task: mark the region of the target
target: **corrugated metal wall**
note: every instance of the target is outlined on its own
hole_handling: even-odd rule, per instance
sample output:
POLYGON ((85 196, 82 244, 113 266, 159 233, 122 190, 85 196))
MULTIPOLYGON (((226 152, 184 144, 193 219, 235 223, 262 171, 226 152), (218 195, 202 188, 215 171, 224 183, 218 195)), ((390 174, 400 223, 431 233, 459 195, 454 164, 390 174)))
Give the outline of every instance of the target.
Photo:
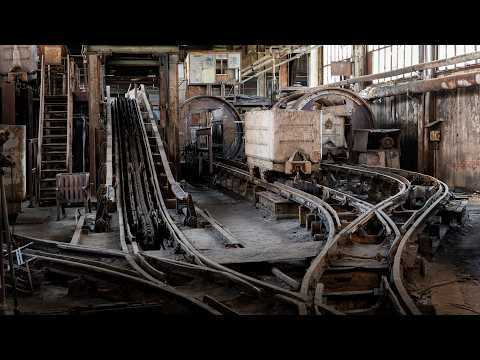
POLYGON ((397 128, 401 129, 401 167, 410 170, 417 170, 417 145, 418 129, 417 125, 419 120, 421 121, 423 111, 422 96, 415 96, 399 95, 401 96, 390 97, 378 99, 371 103, 371 108, 375 116, 376 122, 375 127, 380 128, 397 128))
MULTIPOLYGON (((441 125, 441 140, 438 152, 437 165, 437 177, 446 182, 451 188, 456 187, 474 191, 480 191, 480 86, 464 88, 436 93, 435 102, 435 120, 445 120, 441 125)), ((401 167, 406 169, 417 170, 417 157, 418 121, 422 121, 423 112, 422 95, 416 95, 412 96, 403 95, 376 100, 370 104, 376 118, 376 127, 383 128, 400 128, 402 132, 401 145, 402 152, 401 157, 401 167)))
POLYGON ((438 169, 437 176, 446 182, 450 186, 465 188, 469 190, 480 190, 480 98, 479 100, 480 86, 464 88, 437 94, 436 103, 436 119, 445 120, 441 127, 442 134, 437 165, 438 169))

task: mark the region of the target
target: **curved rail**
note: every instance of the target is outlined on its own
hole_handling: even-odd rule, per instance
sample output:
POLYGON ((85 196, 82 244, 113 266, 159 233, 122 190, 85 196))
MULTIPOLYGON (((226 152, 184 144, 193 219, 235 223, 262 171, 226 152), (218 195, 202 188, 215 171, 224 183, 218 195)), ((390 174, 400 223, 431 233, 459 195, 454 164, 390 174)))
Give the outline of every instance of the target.
POLYGON ((54 256, 51 254, 41 254, 37 253, 33 256, 40 260, 51 262, 98 273, 110 277, 114 277, 123 280, 136 283, 159 291, 164 295, 171 299, 197 311, 201 313, 219 315, 221 314, 207 305, 191 297, 186 296, 172 287, 147 280, 127 273, 102 266, 95 265, 78 259, 75 260, 63 258, 62 256, 54 256))
MULTIPOLYGON (((301 290, 302 295, 308 299, 312 299, 314 295, 311 291, 315 291, 316 285, 322 276, 328 264, 328 257, 337 251, 338 243, 341 239, 355 231, 360 224, 375 216, 388 228, 394 233, 394 239, 391 243, 397 242, 400 236, 400 232, 395 224, 385 212, 386 208, 391 208, 398 205, 405 197, 408 189, 408 185, 396 178, 385 175, 390 181, 395 181, 398 185, 398 192, 374 205, 363 201, 341 191, 326 187, 322 185, 318 185, 330 192, 334 192, 341 193, 353 200, 362 203, 366 207, 366 211, 362 213, 338 233, 331 241, 327 243, 318 256, 313 260, 302 281, 301 290)), ((340 165, 333 165, 327 164, 324 166, 351 171, 355 171, 373 175, 371 171, 364 171, 358 168, 340 165)))
POLYGON ((408 292, 404 283, 404 278, 402 268, 402 259, 404 251, 413 234, 418 231, 421 225, 426 219, 449 194, 449 188, 445 183, 431 176, 411 171, 390 168, 372 167, 384 171, 391 172, 405 176, 411 176, 424 179, 431 183, 435 183, 438 187, 437 191, 425 202, 425 204, 412 215, 407 223, 409 223, 408 227, 404 228, 405 232, 400 241, 394 256, 392 275, 394 285, 403 303, 411 315, 420 315, 421 312, 408 292))

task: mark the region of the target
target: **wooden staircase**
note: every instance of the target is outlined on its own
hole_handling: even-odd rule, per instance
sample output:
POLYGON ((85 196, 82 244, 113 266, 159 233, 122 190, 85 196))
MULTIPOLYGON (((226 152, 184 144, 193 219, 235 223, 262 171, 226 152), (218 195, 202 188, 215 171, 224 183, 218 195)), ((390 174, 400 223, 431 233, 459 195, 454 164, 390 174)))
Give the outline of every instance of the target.
POLYGON ((37 174, 38 178, 37 201, 40 206, 51 205, 56 201, 56 175, 60 173, 71 173, 71 138, 73 110, 72 101, 72 95, 70 89, 70 65, 70 60, 68 56, 63 60, 62 65, 49 66, 47 71, 43 56, 42 59, 40 101, 39 138, 38 144, 39 148, 37 160, 37 174))

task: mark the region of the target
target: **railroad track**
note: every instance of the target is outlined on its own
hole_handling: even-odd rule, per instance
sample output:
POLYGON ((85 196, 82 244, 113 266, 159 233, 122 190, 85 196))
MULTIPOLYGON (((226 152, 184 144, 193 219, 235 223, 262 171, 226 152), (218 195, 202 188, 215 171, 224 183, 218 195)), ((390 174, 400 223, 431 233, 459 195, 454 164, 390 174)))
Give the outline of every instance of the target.
MULTIPOLYGON (((162 221, 160 228, 167 229, 171 243, 182 249, 188 259, 192 260, 203 272, 207 269, 245 287, 261 298, 274 297, 296 305, 302 314, 313 313, 373 313, 393 307, 398 313, 405 313, 404 307, 409 308, 408 292, 402 291, 402 281, 396 259, 400 258, 408 238, 417 230, 428 215, 440 203, 434 200, 447 195, 448 189, 443 183, 435 194, 428 196, 422 208, 412 211, 410 216, 403 224, 393 219, 395 209, 404 209, 412 190, 412 181, 439 184, 438 180, 411 172, 343 165, 324 165, 323 181, 290 183, 278 181, 271 183, 253 177, 242 167, 227 161, 214 163, 217 181, 226 175, 239 179, 241 185, 236 187, 247 192, 250 186, 276 194, 296 203, 308 211, 307 228, 311 230, 314 239, 322 241, 325 245, 306 270, 299 289, 286 289, 222 265, 202 254, 186 237, 165 201, 175 195, 178 204, 182 197, 178 195, 178 185, 169 174, 169 164, 160 150, 161 161, 154 170, 154 152, 162 149, 161 139, 152 120, 148 126, 137 105, 136 111, 131 111, 128 117, 136 129, 127 129, 129 134, 141 134, 129 138, 117 136, 117 141, 123 145, 131 141, 143 141, 145 146, 135 145, 138 153, 142 153, 151 173, 141 179, 152 178, 152 184, 143 183, 144 188, 150 187, 150 193, 144 190, 147 199, 151 195, 156 196, 155 213, 162 221), (366 191, 359 191, 362 185, 367 184, 366 191), (338 261, 352 257, 356 261, 338 261), (161 187, 158 179, 164 179, 161 187)), ((146 257, 140 247, 133 245, 134 252, 141 261, 141 266, 150 268, 149 275, 156 277, 151 265, 153 262, 158 270, 170 260, 146 257)), ((288 283, 291 279, 280 271, 276 275, 288 283)), ((124 187, 123 194, 141 193, 131 189, 127 192, 124 187)), ((136 240, 130 235, 130 243, 135 244, 136 240)), ((120 176, 131 181, 134 177, 120 176)), ((181 262, 174 265, 189 267, 181 262)), ((139 161, 133 168, 141 166, 139 161)), ((127 233, 131 232, 127 223, 127 233)))
MULTIPOLYGON (((313 260, 302 281, 301 292, 307 304, 311 305, 309 313, 358 314, 378 313, 385 309, 385 301, 400 314, 421 314, 404 286, 403 265, 402 260, 407 242, 414 241, 412 235, 421 232, 428 224, 428 219, 439 210, 441 202, 448 197, 448 187, 440 181, 430 176, 403 170, 383 168, 372 168, 334 164, 322 164, 322 172, 316 175, 313 182, 301 181, 287 182, 290 186, 315 195, 333 206, 344 224, 332 239, 326 243, 319 255, 313 260), (348 204, 356 209, 356 218, 350 221, 344 219, 355 215, 350 211, 343 211, 339 204, 348 204), (349 258, 353 258, 352 266, 331 266, 349 258), (361 254, 361 248, 367 249, 371 256, 365 256, 350 254, 354 248, 361 254), (364 231, 369 228, 378 229, 380 224, 381 229, 375 237, 364 231), (359 190, 369 182, 370 184, 363 192, 359 190), (379 240, 379 233, 383 233, 383 239, 379 240), (415 197, 419 192, 421 197, 415 197)), ((219 162, 214 165, 223 171, 246 180, 249 175, 246 171, 219 162)), ((296 201, 295 197, 283 192, 286 198, 296 201)), ((263 180, 253 179, 258 186, 263 180)), ((270 189, 276 185, 265 185, 270 189)))
POLYGON ((226 160, 214 162, 215 183, 246 197, 254 198, 259 191, 271 193, 297 204, 300 210, 299 220, 310 232, 319 249, 300 277, 294 278, 284 273, 275 262, 267 265, 269 269, 282 284, 262 279, 259 273, 226 266, 206 256, 194 246, 185 234, 186 230, 196 227, 199 219, 209 217, 195 209, 191 196, 174 179, 158 129, 146 102, 146 111, 142 111, 136 99, 116 98, 111 105, 115 172, 117 180, 117 206, 120 222, 120 242, 122 251, 110 252, 108 256, 116 256, 120 265, 106 264, 103 258, 107 252, 84 247, 53 244, 43 241, 43 246, 56 247, 58 253, 35 249, 28 251, 42 260, 92 271, 154 287, 170 298, 177 298, 188 306, 212 313, 233 314, 365 314, 391 312, 418 314, 418 309, 406 290, 404 272, 405 250, 416 234, 422 231, 431 217, 448 194, 448 187, 436 179, 420 174, 397 169, 371 168, 341 164, 322 164, 321 170, 306 180, 279 179, 269 182, 254 177, 240 164, 226 160), (149 249, 162 249, 181 256, 181 260, 149 255, 149 249), (81 255, 61 254, 62 251, 75 251, 81 255), (86 253, 98 258, 84 258, 86 253))
POLYGON ((278 313, 289 312, 287 308, 296 308, 303 299, 298 294, 251 277, 221 265, 205 256, 192 245, 180 228, 185 225, 185 218, 179 223, 177 214, 183 209, 179 205, 184 199, 179 196, 181 190, 173 191, 177 185, 168 174, 170 170, 165 156, 160 156, 159 164, 155 164, 152 149, 162 150, 161 140, 157 133, 152 129, 156 137, 150 141, 140 109, 134 100, 119 98, 114 103, 112 114, 116 156, 115 160, 119 182, 118 200, 120 217, 125 220, 121 232, 121 240, 133 267, 145 277, 152 281, 166 282, 165 273, 161 270, 182 272, 189 275, 196 274, 198 287, 198 278, 219 280, 225 289, 225 280, 230 284, 228 292, 236 288, 235 296, 229 295, 229 300, 218 300, 226 297, 226 294, 216 294, 220 292, 218 287, 213 290, 217 297, 209 296, 206 287, 200 289, 176 284, 176 288, 182 288, 183 293, 188 293, 197 298, 207 296, 210 303, 217 303, 217 308, 226 307, 225 302, 235 307, 232 312, 246 313, 257 312, 251 305, 256 303, 258 309, 264 309, 265 313, 276 312, 275 308, 282 308, 278 313), (145 256, 145 247, 156 245, 162 247, 162 241, 177 252, 183 252, 195 265, 164 258, 153 258, 145 256), (141 221, 153 230, 147 238, 144 231, 138 232, 141 221), (174 196, 177 205, 172 206, 170 200, 174 196), (237 300, 247 295, 248 301, 237 300), (165 185, 161 186, 159 179, 163 179, 165 185), (122 127, 118 126, 122 121, 122 127))
MULTIPOLYGON (((385 209, 400 201, 405 195, 408 185, 391 176, 383 175, 384 180, 397 185, 398 191, 377 204, 373 205, 350 194, 346 191, 336 190, 327 186, 299 180, 295 182, 289 181, 285 183, 275 182, 271 184, 259 179, 253 179, 257 186, 263 187, 303 206, 309 207, 312 212, 307 216, 315 218, 307 227, 315 228, 311 233, 318 231, 317 221, 326 224, 335 222, 336 226, 326 227, 335 231, 328 231, 329 236, 324 237, 324 246, 320 253, 312 262, 301 282, 300 292, 308 305, 300 313, 330 313, 334 314, 372 312, 384 301, 387 295, 397 307, 398 303, 385 278, 388 273, 388 262, 383 262, 375 259, 383 259, 388 257, 388 245, 395 243, 400 235, 394 223, 385 213, 385 209), (364 232, 370 226, 383 236, 375 236, 364 232), (373 304, 367 308, 357 308, 373 300, 373 304), (352 257, 354 261, 345 261, 352 257), (317 211, 322 207, 324 211, 317 211), (338 284, 344 285, 342 289, 338 284)), ((217 163, 216 167, 247 180, 249 175, 246 171, 235 169, 228 165, 217 163)), ((364 175, 372 175, 373 171, 363 170, 355 170, 364 175)), ((344 169, 339 166, 336 170, 344 169)))

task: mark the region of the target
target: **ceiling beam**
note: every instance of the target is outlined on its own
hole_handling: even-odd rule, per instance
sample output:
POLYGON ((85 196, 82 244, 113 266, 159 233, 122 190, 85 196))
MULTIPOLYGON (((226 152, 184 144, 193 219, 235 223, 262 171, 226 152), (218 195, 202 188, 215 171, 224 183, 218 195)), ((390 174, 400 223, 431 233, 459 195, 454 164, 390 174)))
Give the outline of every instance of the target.
POLYGON ((114 53, 133 54, 155 54, 174 53, 178 53, 180 47, 176 46, 128 46, 106 45, 85 45, 85 50, 87 54, 92 53, 110 55, 114 53))
POLYGON ((114 66, 130 66, 145 67, 149 66, 154 67, 158 67, 160 64, 158 60, 144 59, 112 59, 108 61, 107 60, 107 65, 114 66))

